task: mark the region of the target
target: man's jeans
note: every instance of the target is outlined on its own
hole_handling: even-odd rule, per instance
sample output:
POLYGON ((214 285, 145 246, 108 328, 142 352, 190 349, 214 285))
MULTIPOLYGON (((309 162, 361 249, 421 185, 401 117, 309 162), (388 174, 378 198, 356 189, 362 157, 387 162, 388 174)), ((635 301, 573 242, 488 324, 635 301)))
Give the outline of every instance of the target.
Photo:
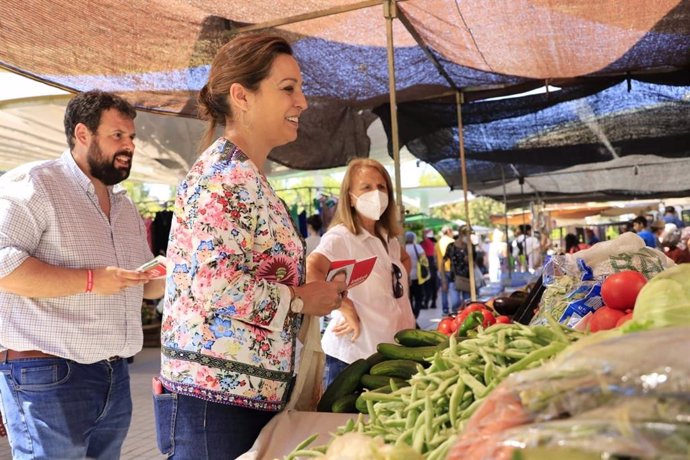
POLYGON ((125 358, 111 362, 103 361, 88 365, 58 358, 33 358, 0 363, 0 390, 3 419, 7 428, 13 459, 119 459, 122 444, 127 434, 131 419, 132 407, 129 374, 125 358))

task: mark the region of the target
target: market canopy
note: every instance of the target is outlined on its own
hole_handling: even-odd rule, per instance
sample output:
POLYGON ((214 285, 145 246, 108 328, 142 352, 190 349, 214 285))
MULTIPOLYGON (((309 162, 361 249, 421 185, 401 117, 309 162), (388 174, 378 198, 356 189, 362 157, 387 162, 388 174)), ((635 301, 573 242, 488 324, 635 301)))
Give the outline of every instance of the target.
POLYGON ((428 229, 434 230, 434 232, 440 231, 442 227, 447 226, 452 227, 456 226, 454 222, 438 217, 431 216, 423 213, 407 214, 404 220, 405 226, 409 228, 428 229))
MULTIPOLYGON (((454 105, 437 96, 458 89, 464 91, 470 188, 475 191, 492 190, 501 178, 527 177, 579 164, 610 159, 613 155, 652 154, 667 157, 688 157, 687 75, 690 64, 690 2, 677 0, 602 0, 594 2, 571 0, 410 0, 397 2, 397 20, 393 22, 398 100, 402 119, 401 137, 412 153, 434 165, 454 188, 459 184, 457 130, 454 126, 454 105), (552 93, 511 100, 478 101, 486 96, 512 94, 547 84, 562 88, 552 93)), ((320 169, 344 165, 350 158, 367 155, 370 147, 367 129, 378 114, 387 123, 388 84, 384 1, 310 0, 291 2, 271 0, 204 2, 196 0, 152 0, 130 3, 107 0, 58 0, 50 2, 7 0, 0 5, 0 66, 74 92, 96 88, 119 92, 140 108, 158 113, 194 117, 196 93, 206 80, 210 62, 219 46, 245 25, 272 22, 278 31, 292 42, 304 75, 304 89, 312 108, 304 113, 299 141, 271 152, 271 159, 295 169, 320 169)))

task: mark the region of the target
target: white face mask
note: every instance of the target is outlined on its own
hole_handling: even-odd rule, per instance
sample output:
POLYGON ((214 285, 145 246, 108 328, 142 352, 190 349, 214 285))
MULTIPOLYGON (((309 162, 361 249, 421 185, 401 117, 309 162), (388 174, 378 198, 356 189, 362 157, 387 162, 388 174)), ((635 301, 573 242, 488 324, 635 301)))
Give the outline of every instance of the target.
POLYGON ((356 198, 355 208, 359 214, 372 220, 378 221, 388 206, 388 198, 387 194, 381 191, 374 190, 363 194, 356 198))

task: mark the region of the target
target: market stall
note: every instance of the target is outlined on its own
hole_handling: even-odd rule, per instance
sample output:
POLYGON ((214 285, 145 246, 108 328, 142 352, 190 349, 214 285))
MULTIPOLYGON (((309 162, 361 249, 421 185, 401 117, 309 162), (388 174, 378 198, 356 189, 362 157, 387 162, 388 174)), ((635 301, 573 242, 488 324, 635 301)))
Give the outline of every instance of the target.
MULTIPOLYGON (((408 146, 418 157, 433 164, 453 187, 488 189, 509 178, 516 178, 518 187, 510 183, 511 194, 525 200, 524 186, 533 174, 556 171, 582 162, 595 162, 633 153, 688 157, 686 124, 662 123, 642 140, 644 130, 616 130, 614 140, 602 125, 605 120, 618 127, 627 113, 647 113, 652 121, 677 112, 687 124, 687 70, 689 63, 688 2, 670 0, 651 2, 636 0, 598 2, 595 9, 587 2, 537 2, 530 0, 497 2, 440 0, 378 1, 279 2, 238 0, 208 5, 180 0, 119 6, 106 1, 58 1, 49 6, 10 1, 2 4, 0 66, 73 91, 99 88, 119 92, 144 110, 193 117, 195 96, 206 76, 211 57, 229 35, 252 29, 274 28, 289 38, 301 63, 311 108, 304 117, 300 141, 271 153, 271 159, 295 168, 316 169, 339 165, 368 152, 367 128, 377 113, 389 125, 391 152, 397 158, 400 143, 408 146), (513 94, 541 86, 547 94, 508 102, 469 103, 490 96, 513 94), (399 129, 396 114, 407 103, 436 105, 399 129), (637 95, 640 87, 643 100, 621 103, 625 92, 637 95), (569 155, 584 145, 589 148, 582 159, 569 155), (660 138, 676 149, 655 150, 660 138), (506 131, 501 143, 488 128, 506 131), (557 83, 562 90, 549 95, 549 83, 557 83), (41 34, 25 24, 41 23, 41 34), (620 111, 606 111, 608 106, 621 104, 620 111), (530 122, 529 131, 516 121, 530 122)), ((456 328, 468 336, 451 336, 443 350, 412 354, 430 365, 411 375, 389 393, 372 391, 360 393, 370 416, 347 423, 342 431, 398 430, 394 442, 383 433, 383 443, 405 443, 419 454, 444 458, 492 391, 516 372, 539 365, 564 351, 581 335, 566 324, 490 326, 476 315, 468 315, 456 328), (398 416, 397 410, 413 412, 409 418, 398 416), (436 372, 454 374, 443 381, 436 372)), ((664 326, 641 313, 636 328, 664 326)), ((687 323, 686 309, 676 315, 675 324, 687 323)), ((686 189, 673 188, 672 193, 687 193, 686 189)))
MULTIPOLYGON (((529 324, 512 323, 496 318, 496 306, 472 304, 454 319, 450 329, 439 328, 439 332, 408 330, 396 334, 396 344, 379 344, 376 354, 345 369, 327 390, 319 405, 321 410, 356 413, 337 428, 316 429, 307 437, 289 437, 294 448, 283 458, 375 458, 480 459, 523 458, 603 458, 608 455, 638 458, 685 458, 690 447, 688 384, 690 372, 681 355, 668 350, 687 348, 690 324, 689 265, 675 265, 660 252, 645 247, 641 239, 630 233, 616 240, 597 244, 577 257, 565 256, 545 269, 546 292, 538 303, 538 314, 527 319, 529 324), (324 433, 331 433, 331 439, 323 445, 324 433)), ((304 420, 317 420, 319 414, 304 415, 304 420)), ((519 310, 509 316, 518 318, 519 310)))

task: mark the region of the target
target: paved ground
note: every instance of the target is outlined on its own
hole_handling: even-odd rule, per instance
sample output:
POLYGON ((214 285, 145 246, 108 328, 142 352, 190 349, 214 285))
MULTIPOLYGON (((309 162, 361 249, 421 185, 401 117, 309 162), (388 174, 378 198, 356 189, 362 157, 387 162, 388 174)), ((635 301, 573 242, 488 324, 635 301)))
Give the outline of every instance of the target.
MULTIPOLYGON (((158 348, 145 348, 135 356, 134 362, 130 365, 131 385, 133 400, 133 417, 128 436, 124 444, 121 458, 125 460, 158 460, 166 458, 158 452, 156 445, 154 420, 151 393, 151 378, 159 372, 160 357, 158 348)), ((422 310, 418 322, 422 329, 434 329, 440 317, 441 311, 440 307, 434 310, 422 310)), ((9 445, 6 438, 0 438, 0 460, 11 460, 9 445)))

